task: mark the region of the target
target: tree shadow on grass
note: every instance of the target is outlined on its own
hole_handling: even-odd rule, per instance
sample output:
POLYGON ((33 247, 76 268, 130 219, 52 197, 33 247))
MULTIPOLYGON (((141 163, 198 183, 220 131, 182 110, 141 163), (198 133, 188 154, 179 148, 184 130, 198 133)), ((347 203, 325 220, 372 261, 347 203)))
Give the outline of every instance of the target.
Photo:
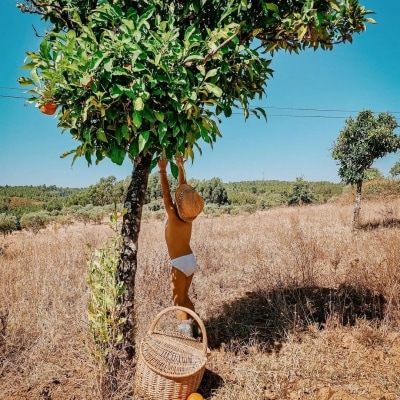
POLYGON ((359 230, 369 231, 384 228, 396 228, 400 227, 400 219, 394 218, 385 218, 385 219, 378 221, 369 221, 361 222, 357 228, 359 230))
MULTIPOLYGON (((247 292, 245 296, 223 306, 222 310, 212 318, 203 321, 207 331, 208 345, 210 349, 219 349, 224 343, 231 351, 245 353, 247 346, 256 345, 262 352, 279 351, 288 334, 304 330, 311 325, 317 325, 319 329, 324 329, 329 318, 333 319, 336 323, 346 326, 353 326, 358 319, 379 320, 383 319, 386 301, 383 295, 374 293, 363 287, 355 287, 342 285, 338 288, 312 287, 281 288, 268 291, 247 292)), ((198 391, 206 398, 211 397, 212 392, 223 385, 223 379, 218 375, 207 369, 198 391)))
POLYGON ((234 349, 235 345, 239 348, 244 344, 261 346, 264 351, 270 351, 279 349, 279 345, 289 333, 304 329, 311 325, 317 325, 319 329, 323 329, 329 318, 333 318, 338 323, 344 326, 354 325, 357 319, 380 320, 384 317, 385 299, 383 295, 371 293, 367 288, 347 286, 343 285, 338 288, 312 287, 283 288, 266 291, 247 292, 246 296, 225 305, 219 314, 212 318, 204 321, 207 331, 208 344, 211 349, 218 349, 223 343, 234 349))

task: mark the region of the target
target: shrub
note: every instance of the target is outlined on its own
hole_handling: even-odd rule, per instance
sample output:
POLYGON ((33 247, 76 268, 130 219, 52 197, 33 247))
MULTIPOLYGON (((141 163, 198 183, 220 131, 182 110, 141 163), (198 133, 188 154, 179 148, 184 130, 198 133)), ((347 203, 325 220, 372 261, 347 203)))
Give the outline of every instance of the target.
POLYGON ((4 237, 8 234, 17 229, 18 224, 17 217, 3 213, 4 214, 0 214, 0 233, 2 233, 4 237))
POLYGON ((29 230, 36 234, 42 229, 46 228, 50 221, 50 217, 48 212, 44 211, 39 211, 41 212, 35 212, 29 213, 22 215, 21 220, 21 228, 24 229, 29 230))

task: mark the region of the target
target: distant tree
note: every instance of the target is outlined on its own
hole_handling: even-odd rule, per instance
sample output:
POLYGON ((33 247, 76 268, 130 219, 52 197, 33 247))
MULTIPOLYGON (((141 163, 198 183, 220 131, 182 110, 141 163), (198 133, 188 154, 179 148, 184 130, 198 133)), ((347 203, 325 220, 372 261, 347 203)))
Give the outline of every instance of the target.
MULTIPOLYGON (((146 203, 150 203, 161 199, 162 195, 160 177, 158 173, 154 173, 149 176, 148 187, 147 186, 146 199, 146 203)), ((174 177, 168 174, 167 178, 171 189, 172 194, 174 192, 177 186, 177 180, 173 178, 174 177)))
POLYGON ((400 147, 400 138, 394 131, 398 126, 396 118, 389 113, 380 113, 376 119, 373 112, 369 110, 364 110, 358 114, 356 119, 350 118, 346 120, 346 127, 340 132, 337 140, 333 147, 332 154, 333 159, 338 160, 339 168, 339 175, 346 184, 356 185, 356 195, 353 219, 353 229, 359 225, 360 206, 361 202, 362 183, 366 179, 368 170, 372 165, 374 161, 390 153, 397 152, 400 147))
POLYGON ((368 168, 365 172, 365 180, 367 181, 383 179, 384 177, 384 176, 380 171, 378 168, 368 168))
POLYGON ((63 203, 62 199, 60 199, 54 198, 56 199, 51 199, 51 200, 45 203, 45 209, 50 212, 55 210, 57 211, 61 211, 63 207, 63 203))
POLYGON ((42 229, 46 228, 50 221, 50 217, 48 213, 44 211, 40 211, 42 212, 35 212, 29 213, 22 215, 20 223, 22 228, 28 230, 32 231, 35 235, 42 229))
POLYGON ((400 175, 400 161, 397 161, 392 167, 390 170, 390 175, 394 178, 398 178, 400 175))
POLYGON ((149 176, 149 179, 147 188, 146 203, 149 203, 158 199, 162 197, 161 185, 159 175, 160 174, 156 173, 149 176))
POLYGON ((311 204, 315 197, 310 187, 308 182, 303 179, 302 177, 298 177, 293 187, 291 192, 286 193, 287 204, 290 206, 299 205, 304 205, 311 204))
POLYGON ((87 191, 87 195, 90 201, 90 204, 97 206, 104 206, 117 203, 122 203, 124 199, 124 188, 122 184, 118 183, 114 176, 110 176, 106 178, 101 178, 98 183, 90 186, 87 191))
POLYGON ((75 215, 77 220, 84 223, 85 226, 87 223, 91 223, 100 224, 102 220, 105 216, 107 213, 104 207, 100 206, 94 206, 91 204, 89 204, 85 206, 76 210, 75 215))
POLYGON ((2 196, 0 198, 0 213, 5 213, 9 210, 11 201, 10 197, 2 196))
POLYGON ((17 229, 18 224, 17 217, 12 215, 9 215, 5 213, 1 213, 3 214, 0 214, 0 233, 5 237, 6 235, 11 233, 17 229))
POLYGON ((198 192, 200 193, 206 203, 210 203, 220 205, 230 204, 228 197, 227 192, 221 179, 215 177, 210 180, 203 181, 198 183, 196 187, 198 192))

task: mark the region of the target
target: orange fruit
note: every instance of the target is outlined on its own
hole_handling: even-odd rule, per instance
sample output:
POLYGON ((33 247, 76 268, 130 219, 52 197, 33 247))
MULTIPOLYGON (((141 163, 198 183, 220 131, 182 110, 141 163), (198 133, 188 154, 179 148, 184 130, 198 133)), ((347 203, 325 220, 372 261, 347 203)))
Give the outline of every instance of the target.
POLYGON ((192 395, 191 393, 187 399, 188 400, 204 400, 203 396, 201 394, 197 393, 192 393, 192 395))
POLYGON ((43 105, 39 108, 42 113, 49 115, 53 115, 55 112, 58 106, 58 105, 52 102, 49 102, 43 105))

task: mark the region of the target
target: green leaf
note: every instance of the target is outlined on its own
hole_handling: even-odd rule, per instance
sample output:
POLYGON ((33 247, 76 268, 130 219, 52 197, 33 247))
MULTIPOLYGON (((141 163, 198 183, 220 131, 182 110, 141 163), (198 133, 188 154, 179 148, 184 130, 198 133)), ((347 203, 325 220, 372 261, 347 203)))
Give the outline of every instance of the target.
POLYGON ((172 163, 170 163, 171 173, 176 180, 178 177, 178 168, 175 163, 170 162, 172 163))
POLYGON ((139 149, 138 147, 139 153, 142 152, 146 145, 149 139, 150 135, 150 131, 144 131, 139 134, 139 141, 138 139, 139 145, 139 149))
POLYGON ((206 80, 211 77, 216 76, 218 74, 218 70, 220 69, 216 68, 214 69, 213 69, 207 72, 206 77, 205 75, 204 80, 206 80))
POLYGON ((110 59, 105 59, 105 62, 103 66, 104 70, 109 72, 113 71, 113 75, 114 74, 113 67, 113 60, 112 58, 110 59))
POLYGON ((139 148, 138 141, 134 140, 130 145, 129 150, 129 154, 132 159, 134 159, 139 153, 139 148))
POLYGON ((132 68, 132 71, 135 72, 139 72, 145 70, 145 68, 144 64, 137 62, 136 62, 132 68))
POLYGON ((31 63, 27 63, 20 67, 20 69, 24 70, 27 69, 31 69, 35 67, 36 65, 36 63, 34 62, 29 62, 31 63))
POLYGON ((259 111, 264 117, 266 121, 267 120, 267 116, 266 112, 263 108, 259 107, 255 107, 255 110, 259 111))
POLYGON ((225 117, 229 118, 232 114, 232 110, 230 106, 225 106, 223 109, 223 110, 225 117))
POLYGON ((17 79, 19 80, 18 81, 21 86, 30 86, 35 84, 33 80, 29 78, 25 77, 21 77, 17 79))
POLYGON ((125 157, 125 150, 120 146, 113 142, 111 146, 110 157, 111 161, 118 165, 122 165, 125 157))
POLYGON ((128 140, 129 140, 130 136, 128 126, 127 124, 123 124, 121 128, 121 130, 123 137, 124 138, 128 140))
POLYGON ((131 75, 126 72, 126 69, 119 67, 116 67, 112 68, 112 75, 115 76, 129 76, 131 75))
POLYGON ((144 108, 144 103, 141 97, 137 97, 134 102, 134 109, 137 111, 142 111, 144 108))
POLYGON ((165 117, 163 113, 161 112, 155 111, 154 114, 156 118, 159 122, 163 122, 164 121, 164 117, 165 117))
POLYGON ((167 133, 168 128, 166 123, 165 122, 161 122, 158 128, 158 134, 160 142, 163 142, 163 140, 165 136, 167 133))
POLYGON ((132 122, 135 127, 139 129, 142 124, 142 116, 140 112, 136 110, 135 110, 132 115, 132 122))
POLYGON ((155 10, 155 8, 153 7, 149 7, 139 19, 138 22, 137 27, 138 31, 142 26, 142 25, 146 23, 147 20, 151 17, 155 10))
POLYGON ((31 70, 30 74, 34 81, 37 86, 40 86, 40 80, 38 76, 36 68, 35 68, 31 70))
POLYGON ((204 58, 204 56, 200 55, 191 55, 184 59, 184 63, 186 63, 190 61, 202 61, 204 58))
POLYGON ((203 85, 206 89, 208 92, 213 94, 217 97, 221 97, 223 92, 221 88, 213 84, 208 82, 204 82, 203 85))
POLYGON ((99 128, 97 131, 97 138, 101 141, 106 143, 108 142, 105 131, 103 129, 99 128))
POLYGON ((308 26, 304 25, 300 27, 297 31, 297 33, 299 41, 302 41, 304 37, 307 32, 308 28, 308 26))
POLYGON ((113 98, 119 97, 124 93, 124 89, 120 85, 116 84, 115 85, 114 84, 110 90, 110 96, 113 98))
MULTIPOLYGON (((279 9, 278 5, 277 5, 273 3, 267 3, 266 5, 267 9, 277 13, 279 12, 279 9)), ((333 0, 331 1, 336 1, 334 0, 333 0)))
POLYGON ((93 70, 97 69, 104 59, 106 55, 99 51, 93 56, 93 57, 90 64, 89 69, 93 70))
POLYGON ((142 111, 142 117, 151 123, 154 123, 156 120, 152 111, 146 108, 145 107, 142 111))

